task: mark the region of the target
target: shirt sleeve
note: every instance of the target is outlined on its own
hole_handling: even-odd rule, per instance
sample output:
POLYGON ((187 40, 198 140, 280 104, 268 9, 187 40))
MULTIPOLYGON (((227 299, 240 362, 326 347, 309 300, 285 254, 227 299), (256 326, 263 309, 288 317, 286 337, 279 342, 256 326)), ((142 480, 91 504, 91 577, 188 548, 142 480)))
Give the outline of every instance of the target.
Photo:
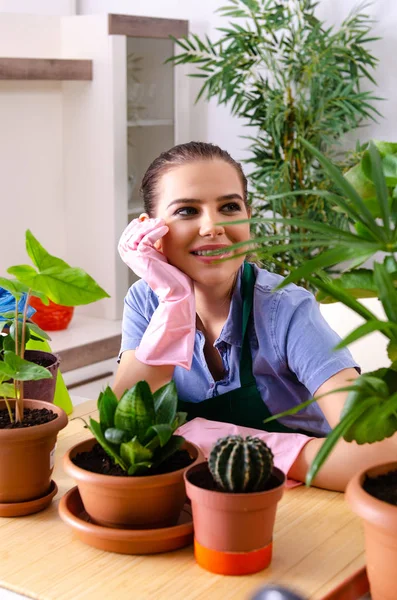
POLYGON ((139 345, 149 323, 151 316, 154 312, 153 301, 150 296, 155 294, 153 294, 145 282, 141 280, 133 285, 128 291, 124 301, 124 306, 122 324, 122 336, 119 360, 122 353, 126 350, 135 350, 139 345))
POLYGON ((289 293, 289 303, 280 302, 277 322, 286 324, 284 348, 284 354, 289 368, 309 391, 313 395, 324 382, 337 373, 346 368, 356 368, 360 373, 360 368, 354 360, 349 350, 345 348, 336 351, 334 349, 341 339, 338 335, 328 324, 321 313, 317 302, 312 294, 303 289, 297 289, 289 293))

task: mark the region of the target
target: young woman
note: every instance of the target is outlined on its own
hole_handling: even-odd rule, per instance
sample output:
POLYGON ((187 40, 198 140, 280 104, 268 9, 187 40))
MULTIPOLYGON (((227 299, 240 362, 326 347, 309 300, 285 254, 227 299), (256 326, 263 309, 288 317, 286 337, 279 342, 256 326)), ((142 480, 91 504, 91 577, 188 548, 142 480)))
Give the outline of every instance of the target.
MULTIPOLYGON (((149 167, 142 182, 142 193, 146 212, 130 223, 120 239, 119 250, 122 259, 141 279, 130 288, 125 299, 121 357, 114 388, 118 397, 139 380, 145 379, 154 391, 173 378, 177 387, 181 410, 187 411, 189 420, 197 416, 200 424, 219 422, 232 424, 244 432, 245 427, 288 434, 291 444, 295 439, 298 450, 289 469, 289 476, 303 482, 308 466, 323 442, 321 438, 337 423, 346 397, 346 393, 330 393, 356 379, 358 368, 347 349, 336 352, 332 350, 339 339, 323 319, 313 296, 304 289, 294 285, 272 292, 282 278, 243 260, 241 250, 229 251, 230 245, 250 240, 249 223, 238 222, 251 216, 247 202, 247 182, 241 167, 228 153, 211 144, 191 142, 162 153, 149 167), (324 397, 295 415, 264 425, 265 418, 298 404, 315 394, 324 397), (215 249, 219 252, 216 257, 207 254, 215 249)), ((315 480, 317 486, 343 490, 352 473, 362 466, 388 458, 393 439, 375 445, 359 447, 354 444, 340 443, 315 480)))

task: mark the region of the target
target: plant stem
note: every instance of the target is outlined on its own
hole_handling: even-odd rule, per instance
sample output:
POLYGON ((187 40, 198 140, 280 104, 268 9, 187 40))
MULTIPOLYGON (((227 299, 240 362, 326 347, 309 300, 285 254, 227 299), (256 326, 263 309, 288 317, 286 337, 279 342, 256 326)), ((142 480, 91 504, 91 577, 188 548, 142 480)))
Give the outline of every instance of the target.
POLYGON ((14 423, 14 420, 10 405, 7 399, 7 398, 4 397, 4 399, 9 416, 11 424, 12 423, 14 423))

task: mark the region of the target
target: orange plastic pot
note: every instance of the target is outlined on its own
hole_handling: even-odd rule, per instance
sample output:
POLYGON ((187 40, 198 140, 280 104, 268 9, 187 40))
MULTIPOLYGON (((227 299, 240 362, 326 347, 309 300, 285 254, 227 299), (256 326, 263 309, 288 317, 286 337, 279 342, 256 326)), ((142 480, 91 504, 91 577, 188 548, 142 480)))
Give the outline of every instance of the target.
MULTIPOLYGON (((49 407, 48 403, 36 400, 24 400, 24 407, 32 409, 37 408, 43 408, 50 409, 58 415, 56 419, 47 423, 26 428, 10 429, 0 429, 0 503, 15 503, 26 502, 43 496, 49 492, 54 462, 54 454, 57 435, 59 431, 67 425, 68 419, 66 414, 61 408, 54 406, 49 407)), ((0 409, 6 408, 5 402, 0 400, 0 409)), ((14 410, 15 400, 9 400, 10 405, 14 410)))
POLYGON ((195 558, 200 566, 214 573, 229 575, 244 575, 257 572, 270 565, 272 557, 272 541, 277 505, 282 496, 286 478, 282 471, 274 467, 272 472, 271 489, 262 492, 242 493, 227 493, 212 489, 212 479, 207 463, 189 466, 185 474, 186 492, 191 501, 193 517, 195 558))
POLYGON ((364 470, 355 475, 348 485, 346 491, 346 499, 354 512, 360 516, 363 520, 366 548, 366 562, 368 578, 370 583, 371 595, 371 600, 397 600, 397 581, 395 576, 397 563, 397 507, 374 497, 364 490, 363 485, 366 475, 373 477, 397 470, 397 462, 391 462, 364 470))
MULTIPOLYGON (((186 494, 183 475, 187 467, 173 472, 157 475, 121 477, 94 473, 83 469, 71 462, 78 453, 90 451, 96 443, 96 439, 91 438, 72 447, 66 454, 63 462, 65 471, 76 481, 83 504, 86 511, 95 523, 110 527, 133 527, 150 528, 171 526, 176 524, 186 499, 186 494)), ((188 451, 195 464, 203 460, 203 456, 199 448, 186 440, 182 448, 188 451)))
POLYGON ((36 309, 36 313, 30 319, 45 331, 63 330, 67 328, 72 318, 74 311, 74 307, 70 307, 57 304, 50 301, 48 305, 45 305, 39 298, 32 296, 29 300, 29 305, 36 309))

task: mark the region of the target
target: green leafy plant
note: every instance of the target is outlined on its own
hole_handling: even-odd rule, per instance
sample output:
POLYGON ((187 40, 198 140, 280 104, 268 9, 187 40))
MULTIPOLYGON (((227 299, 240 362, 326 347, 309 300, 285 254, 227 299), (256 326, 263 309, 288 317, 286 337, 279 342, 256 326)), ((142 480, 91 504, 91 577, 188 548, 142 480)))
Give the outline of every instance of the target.
POLYGON ((53 377, 46 368, 24 359, 26 344, 30 338, 35 340, 50 339, 48 335, 34 323, 27 320, 29 296, 37 296, 48 306, 49 300, 67 306, 76 306, 90 303, 109 296, 86 272, 79 268, 70 267, 65 261, 49 254, 37 240, 29 230, 26 230, 26 251, 34 266, 22 265, 10 267, 7 272, 14 276, 12 279, 0 277, 0 286, 15 298, 15 310, 0 313, 0 370, 0 394, 5 400, 11 423, 15 420, 7 398, 16 398, 15 421, 23 421, 23 381, 36 380, 53 377), (21 313, 18 306, 24 297, 24 307, 21 313))
MULTIPOLYGON (((339 343, 337 348, 345 347, 375 331, 381 332, 389 341, 387 349, 390 364, 373 372, 362 374, 352 385, 334 391, 347 391, 348 395, 339 423, 328 436, 312 465, 307 476, 307 484, 311 482, 339 439, 343 437, 347 441, 355 441, 359 444, 376 442, 391 436, 397 431, 397 206, 396 198, 397 162, 394 158, 396 144, 370 142, 360 164, 344 176, 339 169, 311 144, 301 140, 332 179, 339 193, 312 190, 314 194, 326 194, 330 202, 350 215, 354 225, 351 231, 344 231, 319 223, 311 223, 306 219, 303 224, 314 247, 327 249, 291 272, 280 284, 280 288, 303 277, 319 290, 318 299, 338 301, 351 309, 363 318, 364 322, 339 343), (375 295, 380 300, 386 317, 381 320, 361 303, 357 298, 375 295), (342 263, 347 264, 340 276, 326 274, 324 270, 342 263), (375 259, 372 269, 363 269, 362 264, 369 259, 375 259), (370 192, 363 195, 363 182, 370 192)), ((316 397, 293 409, 271 418, 276 418, 297 412, 312 402, 317 401, 316 397)))
POLYGON ((177 404, 178 400, 175 383, 172 381, 152 394, 147 381, 139 381, 131 389, 126 391, 119 402, 109 386, 99 396, 97 404, 99 412, 99 423, 91 418, 87 426, 96 439, 114 463, 118 465, 130 475, 140 475, 159 465, 177 451, 182 445, 185 439, 181 436, 173 435, 175 430, 185 422, 186 413, 177 412, 177 404))
MULTIPOLYGON (((250 141, 248 162, 253 169, 249 176, 252 192, 254 217, 272 213, 274 220, 253 222, 254 234, 269 251, 261 256, 265 266, 283 275, 315 255, 317 248, 311 245, 300 219, 307 219, 342 229, 348 229, 350 214, 343 211, 335 211, 333 202, 326 196, 312 193, 312 188, 327 190, 333 185, 332 177, 318 167, 317 160, 302 142, 303 137, 325 153, 335 156, 334 147, 343 135, 362 125, 366 119, 374 120, 378 112, 374 106, 375 95, 360 89, 363 79, 375 83, 372 72, 378 61, 368 49, 368 44, 376 39, 371 32, 373 22, 366 13, 359 12, 366 4, 351 12, 338 28, 328 27, 315 16, 316 1, 310 0, 231 0, 219 12, 230 20, 227 26, 218 28, 220 38, 216 41, 193 34, 173 41, 183 51, 168 59, 175 64, 192 63, 198 68, 191 76, 204 80, 198 98, 215 99, 221 104, 230 106, 233 115, 244 119, 244 124, 257 130, 254 136, 244 136, 250 141), (285 240, 294 240, 299 235, 300 244, 285 246, 285 240), (291 217, 297 221, 275 222, 278 217, 291 217), (301 190, 305 192, 287 196, 284 192, 301 190), (269 234, 273 235, 271 244, 266 241, 269 234)), ((344 171, 351 166, 350 158, 344 157, 339 164, 344 171)), ((309 282, 301 281, 302 285, 311 287, 309 282)))
POLYGON ((273 453, 263 440, 250 436, 244 437, 237 435, 231 435, 219 439, 211 449, 208 460, 208 466, 214 480, 220 489, 226 492, 237 493, 245 493, 262 491, 271 475, 273 467, 273 453))

